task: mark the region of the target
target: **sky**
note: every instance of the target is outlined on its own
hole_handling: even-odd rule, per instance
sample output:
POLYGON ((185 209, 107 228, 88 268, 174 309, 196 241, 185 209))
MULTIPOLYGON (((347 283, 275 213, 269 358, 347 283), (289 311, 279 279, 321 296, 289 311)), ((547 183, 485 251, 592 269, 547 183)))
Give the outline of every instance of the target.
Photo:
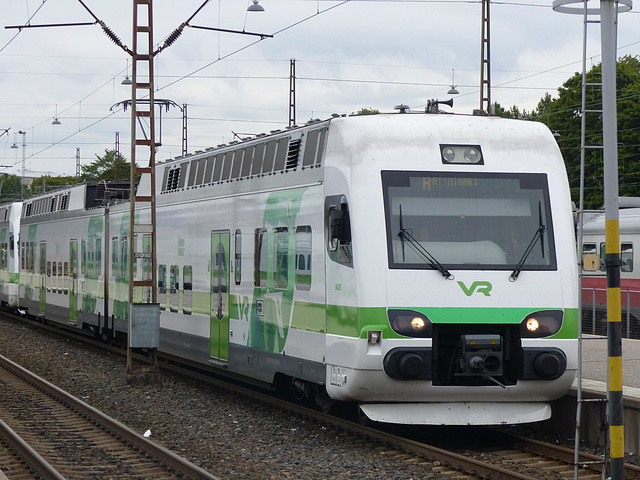
MULTIPOLYGON (((391 113, 396 105, 406 104, 414 111, 424 111, 428 99, 454 100, 454 106, 441 109, 465 115, 480 107, 481 31, 481 0, 434 0, 259 0, 265 12, 246 12, 252 0, 154 0, 153 5, 154 44, 158 46, 197 11, 176 41, 154 57, 155 98, 169 101, 156 125, 157 162, 181 155, 183 105, 187 105, 188 153, 194 152, 250 135, 286 128, 289 122, 290 60, 295 59, 296 124, 301 125, 313 118, 327 119, 333 114, 352 114, 365 107, 391 113), (211 31, 197 26, 232 30, 237 33, 211 31), (453 84, 460 94, 446 95, 453 84)), ((121 154, 130 158, 130 109, 124 110, 120 102, 131 99, 131 88, 120 83, 131 70, 130 55, 112 41, 98 24, 48 27, 38 25, 103 22, 127 47, 132 48, 132 0, 0 0, 0 172, 20 175, 23 155, 27 176, 76 174, 77 156, 85 166, 115 147, 117 131, 121 154), (30 24, 32 28, 8 28, 30 24), (56 116, 61 124, 51 125, 56 116)), ((582 68, 583 15, 557 13, 551 8, 552 0, 492 0, 490 12, 491 99, 507 109, 514 105, 530 112, 547 92, 555 98, 558 87, 582 68)), ((618 56, 640 54, 640 15, 635 10, 619 15, 618 56)), ((600 29, 596 23, 588 26, 587 67, 600 63, 600 29)))

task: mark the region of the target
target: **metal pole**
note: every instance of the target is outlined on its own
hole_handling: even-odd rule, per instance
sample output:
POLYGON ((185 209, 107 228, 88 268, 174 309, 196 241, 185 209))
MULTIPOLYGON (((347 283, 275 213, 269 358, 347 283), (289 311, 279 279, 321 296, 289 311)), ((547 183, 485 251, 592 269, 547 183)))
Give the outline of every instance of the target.
POLYGON ((623 413, 622 349, 621 326, 620 253, 619 228, 618 195, 617 121, 616 101, 616 2, 612 0, 601 0, 602 91, 604 164, 605 234, 606 248, 607 308, 608 366, 608 396, 607 411, 610 439, 610 471, 612 480, 624 480, 624 436, 623 413))
POLYGON ((23 137, 22 148, 22 152, 21 175, 21 198, 23 201, 24 197, 24 191, 25 171, 26 149, 26 131, 19 131, 20 135, 21 133, 23 137))
POLYGON ((490 0, 482 0, 482 4, 481 61, 480 99, 480 110, 490 115, 492 114, 491 109, 491 84, 490 73, 491 69, 490 64, 490 0))

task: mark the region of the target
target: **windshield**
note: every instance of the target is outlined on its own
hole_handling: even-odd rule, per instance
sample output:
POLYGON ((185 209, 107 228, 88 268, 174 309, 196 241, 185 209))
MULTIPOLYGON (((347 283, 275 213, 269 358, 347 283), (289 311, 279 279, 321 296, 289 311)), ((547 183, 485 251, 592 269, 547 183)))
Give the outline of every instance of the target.
POLYGON ((389 267, 408 269, 434 269, 434 262, 427 259, 424 250, 446 269, 480 269, 513 270, 517 267, 521 270, 556 270, 556 262, 546 174, 497 174, 383 171, 382 175, 388 247, 389 267), (534 239, 533 246, 527 254, 528 247, 534 239))

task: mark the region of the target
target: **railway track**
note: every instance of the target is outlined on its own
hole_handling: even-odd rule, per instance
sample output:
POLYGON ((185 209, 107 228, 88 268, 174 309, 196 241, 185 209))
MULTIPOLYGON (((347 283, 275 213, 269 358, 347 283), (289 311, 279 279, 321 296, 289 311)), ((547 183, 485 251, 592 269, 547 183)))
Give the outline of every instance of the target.
MULTIPOLYGON (((365 437, 385 446, 384 454, 403 456, 407 461, 422 462, 446 475, 457 478, 495 480, 569 480, 574 478, 574 450, 558 445, 490 429, 483 429, 492 441, 475 452, 471 446, 462 453, 455 451, 462 445, 468 444, 469 438, 444 441, 445 447, 439 447, 429 440, 423 441, 420 434, 416 435, 407 432, 421 432, 420 428, 413 427, 394 434, 395 427, 364 426, 346 416, 337 416, 323 413, 315 409, 237 385, 173 365, 162 367, 173 372, 208 382, 242 395, 247 395, 262 403, 289 410, 294 414, 309 417, 321 424, 333 426, 355 436, 365 437)), ((579 460, 579 478, 583 480, 594 480, 603 478, 601 457, 580 451, 579 460)), ((625 480, 640 479, 640 467, 628 464, 625 470, 625 480)))
POLYGON ((0 453, 0 458, 7 458, 13 454, 14 459, 0 466, 11 464, 17 468, 3 471, 7 478, 22 478, 25 469, 31 471, 35 477, 53 480, 107 478, 180 479, 186 478, 216 480, 215 476, 131 430, 122 424, 40 378, 0 355, 0 416, 4 420, 0 425, 4 453, 0 453), (19 457, 21 466, 14 460, 19 457))
MULTIPOLYGON (((259 390, 231 383, 225 379, 216 377, 174 364, 173 359, 165 359, 167 363, 162 363, 163 370, 211 384, 235 394, 250 397, 256 404, 270 405, 275 409, 285 409, 295 415, 309 418, 324 426, 331 426, 357 438, 377 445, 372 446, 384 455, 397 456, 407 461, 426 465, 425 469, 436 470, 451 477, 470 479, 479 478, 486 479, 551 480, 574 479, 574 453, 572 449, 498 431, 477 434, 491 436, 491 441, 481 447, 482 442, 471 442, 467 435, 463 439, 442 441, 421 433, 420 429, 373 428, 359 424, 353 414, 349 417, 327 415, 314 408, 284 400, 259 390)), ((589 480, 602 478, 600 457, 581 453, 580 464, 584 464, 579 473, 579 479, 589 480)), ((626 479, 640 479, 640 468, 628 464, 625 474, 626 479)), ((64 331, 64 336, 82 340, 87 338, 64 331)), ((105 348, 104 344, 89 340, 89 343, 105 348)), ((48 329, 62 334, 58 328, 48 329)), ((107 347, 110 352, 116 351, 111 347, 107 347)))

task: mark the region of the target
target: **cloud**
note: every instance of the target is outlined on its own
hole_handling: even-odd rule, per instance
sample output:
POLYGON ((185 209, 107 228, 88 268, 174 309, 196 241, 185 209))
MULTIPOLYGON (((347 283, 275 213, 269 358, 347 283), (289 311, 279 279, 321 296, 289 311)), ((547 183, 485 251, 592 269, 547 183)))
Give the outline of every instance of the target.
MULTIPOLYGON (((334 113, 352 113, 364 107, 388 111, 401 102, 421 111, 429 98, 445 99, 454 73, 459 92, 452 111, 466 114, 479 107, 481 17, 480 2, 446 1, 361 1, 261 0, 265 13, 247 14, 245 2, 222 0, 208 3, 190 24, 274 35, 274 39, 186 28, 176 42, 157 56, 155 64, 156 97, 188 105, 189 151, 231 141, 232 132, 257 133, 287 126, 289 114, 289 60, 296 58, 296 120, 300 125, 310 118, 325 118, 334 113)), ((12 146, 17 130, 26 130, 28 164, 31 169, 74 174, 76 148, 80 148, 82 162, 86 164, 115 144, 115 132, 120 132, 120 149, 128 157, 130 136, 129 112, 108 110, 114 104, 131 96, 130 89, 119 84, 127 72, 128 55, 108 38, 98 26, 0 31, 0 130, 11 128, 0 140, 2 164, 20 163, 12 146), (61 126, 51 126, 57 105, 61 126)), ((514 104, 530 111, 548 90, 551 94, 581 66, 581 17, 552 12, 548 0, 532 0, 526 3, 495 2, 491 11, 491 51, 492 99, 507 108, 514 104)), ((94 21, 77 0, 11 2, 2 12, 4 25, 22 25, 36 12, 32 24, 94 21)), ((203 0, 154 1, 154 39, 157 46, 201 6, 203 0)), ((128 46, 132 47, 131 0, 85 0, 85 4, 128 46)), ((162 144, 159 160, 180 154, 182 119, 181 109, 172 108, 162 114, 162 144)), ((620 20, 619 45, 629 45, 622 54, 637 54, 638 15, 629 13, 620 20)), ((597 59, 599 30, 590 29, 590 55, 597 59)))

